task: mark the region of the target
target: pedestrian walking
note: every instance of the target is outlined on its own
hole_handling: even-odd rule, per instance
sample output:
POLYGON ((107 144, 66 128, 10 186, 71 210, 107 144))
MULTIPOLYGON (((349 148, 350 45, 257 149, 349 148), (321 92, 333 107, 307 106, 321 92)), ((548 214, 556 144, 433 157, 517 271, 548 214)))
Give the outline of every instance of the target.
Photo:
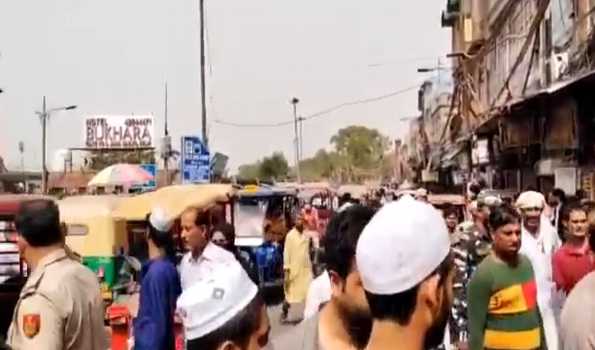
POLYGON ((134 324, 134 350, 175 350, 174 319, 176 301, 181 293, 180 279, 175 266, 175 248, 172 235, 170 231, 174 221, 170 219, 162 208, 154 208, 148 218, 147 223, 147 236, 149 261, 144 264, 141 271, 141 285, 138 314, 134 324))
POLYGON ((460 221, 459 214, 456 206, 452 205, 448 205, 443 211, 443 215, 449 234, 452 243, 455 244, 460 240, 460 231, 456 228, 459 227, 460 221))
POLYGON ((323 243, 327 275, 328 290, 323 289, 316 300, 320 301, 316 306, 312 306, 312 314, 290 332, 273 342, 275 349, 298 350, 341 349, 363 349, 366 345, 371 331, 372 321, 355 258, 356 245, 362 231, 374 214, 374 210, 358 205, 353 205, 335 216, 329 224, 323 243))
POLYGON ((548 206, 551 208, 551 214, 550 221, 553 227, 555 228, 559 235, 559 238, 563 241, 565 240, 563 222, 562 218, 565 207, 567 203, 566 195, 564 191, 558 188, 555 188, 548 194, 547 201, 548 206))
POLYGON ((396 348, 404 350, 419 350, 438 347, 443 342, 450 311, 452 298, 452 279, 454 275, 454 267, 450 254, 450 242, 447 229, 441 214, 430 205, 406 196, 398 201, 385 205, 371 220, 360 235, 356 250, 356 263, 360 274, 373 321, 373 326, 366 350, 391 350, 396 348))
POLYGON ((21 256, 31 269, 31 273, 21 293, 14 312, 12 321, 8 334, 7 344, 13 349, 33 349, 104 350, 109 347, 106 331, 104 327, 104 309, 97 276, 77 261, 70 258, 64 250, 63 234, 61 230, 59 209, 53 201, 42 199, 23 202, 16 217, 17 244, 21 256))
POLYGON ((491 253, 481 263, 474 274, 469 284, 468 297, 469 341, 469 349, 473 350, 486 349, 539 349, 542 345, 542 326, 537 305, 537 292, 534 272, 529 259, 518 252, 521 246, 521 232, 520 215, 512 208, 505 205, 492 211, 489 222, 491 233, 493 239, 491 253))
MULTIPOLYGON (((590 272, 576 284, 567 298, 561 313, 560 322, 560 338, 562 346, 561 348, 565 350, 591 350, 595 349, 595 298, 592 297, 595 293, 595 272, 590 272)), ((588 244, 591 255, 595 254, 595 226, 589 227, 588 244)))
POLYGON ((185 246, 188 251, 182 258, 179 269, 180 273, 182 290, 185 290, 204 275, 210 275, 212 269, 215 264, 228 261, 238 262, 233 254, 218 246, 210 241, 210 224, 208 214, 196 208, 188 208, 181 216, 181 221, 182 231, 181 236, 185 246))
POLYGON ((520 253, 528 257, 531 262, 534 272, 537 285, 538 304, 543 323, 548 350, 558 350, 558 344, 557 315, 561 307, 561 300, 557 293, 553 279, 552 264, 553 255, 560 246, 558 234, 549 221, 542 215, 545 204, 545 198, 540 192, 528 191, 521 194, 517 200, 516 205, 521 214, 522 220, 522 240, 520 253))
POLYGON ((283 306, 282 320, 287 321, 290 308, 304 303, 309 286, 312 280, 312 266, 310 254, 312 246, 312 238, 306 234, 303 218, 299 217, 294 228, 288 233, 285 242, 284 253, 283 258, 285 302, 283 306))
POLYGON ((495 201, 480 193, 475 200, 469 206, 469 210, 474 221, 461 223, 457 228, 458 234, 455 241, 452 246, 454 262, 456 269, 453 288, 454 294, 452 313, 449 323, 449 327, 451 342, 459 348, 466 348, 468 339, 467 300, 467 288, 472 275, 477 267, 490 252, 491 244, 491 239, 487 228, 490 211, 490 206, 487 204, 495 201))
POLYGON ((270 326, 265 304, 259 294, 257 286, 253 283, 240 265, 234 262, 223 262, 215 264, 209 275, 204 275, 194 284, 183 292, 177 303, 177 311, 183 321, 185 332, 187 350, 255 350, 264 349, 269 341, 270 326))
POLYGON ((568 218, 566 242, 555 252, 553 259, 553 278, 557 289, 563 291, 567 296, 574 286, 586 275, 595 269, 595 265, 589 249, 587 236, 588 230, 588 224, 587 213, 585 209, 578 204, 570 204, 566 209, 568 218))

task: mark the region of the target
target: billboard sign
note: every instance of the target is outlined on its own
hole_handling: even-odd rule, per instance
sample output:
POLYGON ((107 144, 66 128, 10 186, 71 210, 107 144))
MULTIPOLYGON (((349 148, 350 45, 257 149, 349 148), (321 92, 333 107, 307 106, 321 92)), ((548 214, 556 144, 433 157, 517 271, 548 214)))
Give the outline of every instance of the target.
POLYGON ((193 183, 207 183, 210 181, 211 173, 211 165, 210 152, 204 145, 199 137, 193 136, 183 136, 181 142, 181 161, 182 183, 186 184, 193 183))
POLYGON ((85 143, 85 147, 91 149, 130 149, 149 148, 154 147, 154 132, 153 115, 134 116, 98 115, 85 118, 85 132, 84 137, 85 143))

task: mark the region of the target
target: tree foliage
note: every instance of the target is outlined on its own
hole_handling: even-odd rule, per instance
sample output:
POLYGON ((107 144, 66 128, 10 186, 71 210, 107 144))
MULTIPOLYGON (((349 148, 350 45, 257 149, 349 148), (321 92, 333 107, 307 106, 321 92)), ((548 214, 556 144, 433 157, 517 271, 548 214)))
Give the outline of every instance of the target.
POLYGON ((370 129, 363 126, 351 126, 339 130, 337 134, 332 137, 330 141, 334 145, 337 152, 346 158, 348 166, 366 169, 376 167, 388 148, 389 142, 388 138, 384 136, 376 129, 370 129))
POLYGON ((284 180, 289 175, 289 165, 283 153, 279 152, 275 152, 270 156, 251 164, 246 164, 239 167, 239 177, 243 179, 279 180, 284 180))
MULTIPOLYGON (((388 177, 392 176, 392 158, 384 156, 389 146, 389 139, 381 134, 378 130, 359 126, 351 126, 340 130, 330 140, 334 150, 321 149, 317 151, 313 157, 300 161, 300 171, 303 181, 333 180, 343 182, 357 182, 367 178, 388 177)), ((290 170, 284 155, 278 152, 255 163, 243 165, 239 169, 239 177, 245 179, 280 180, 289 176, 295 178, 295 169, 290 170)))
POLYGON ((289 172, 289 166, 287 161, 283 153, 279 152, 275 152, 269 157, 265 157, 261 162, 259 171, 261 179, 272 180, 280 180, 286 178, 289 172))

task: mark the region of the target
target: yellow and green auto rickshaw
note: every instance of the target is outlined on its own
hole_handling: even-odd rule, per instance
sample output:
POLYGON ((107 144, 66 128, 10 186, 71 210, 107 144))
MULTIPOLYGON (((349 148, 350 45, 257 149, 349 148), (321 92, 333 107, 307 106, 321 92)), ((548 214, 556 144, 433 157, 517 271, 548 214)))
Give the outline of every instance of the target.
POLYGON ((172 220, 175 220, 178 224, 174 226, 173 235, 180 253, 182 249, 180 235, 179 218, 185 209, 192 207, 208 211, 213 225, 225 222, 232 223, 233 216, 231 203, 235 192, 234 186, 227 184, 202 184, 200 185, 176 185, 164 187, 152 192, 149 192, 123 199, 118 207, 114 212, 115 216, 127 219, 128 239, 130 250, 130 255, 142 261, 145 257, 141 256, 138 252, 143 250, 137 248, 145 245, 146 238, 144 234, 144 227, 147 216, 153 208, 158 206, 162 208, 172 220))
POLYGON ((126 219, 114 215, 114 211, 124 198, 116 196, 106 195, 104 196, 82 196, 68 197, 58 202, 62 222, 66 229, 66 244, 73 252, 81 257, 83 264, 97 274, 101 285, 102 298, 108 303, 113 300, 113 288, 119 281, 120 270, 124 261, 124 257, 128 251, 127 224, 126 219))

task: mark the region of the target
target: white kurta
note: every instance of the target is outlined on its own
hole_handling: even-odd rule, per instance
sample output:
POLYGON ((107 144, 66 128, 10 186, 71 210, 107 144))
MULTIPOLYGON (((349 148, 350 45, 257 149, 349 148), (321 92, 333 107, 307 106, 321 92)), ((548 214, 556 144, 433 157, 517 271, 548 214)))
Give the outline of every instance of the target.
POLYGON ((558 350, 559 344, 557 326, 557 315, 559 308, 557 304, 557 295, 552 273, 552 258, 554 253, 561 245, 557 232, 546 218, 542 215, 539 234, 536 238, 523 227, 522 230, 522 243, 520 252, 529 258, 532 264, 534 270, 537 286, 537 300, 543 323, 548 350, 558 350))
POLYGON ((182 290, 185 290, 197 281, 212 273, 214 269, 215 265, 225 262, 237 262, 235 256, 226 250, 218 246, 211 242, 209 242, 199 257, 195 259, 192 256, 191 252, 186 253, 182 259, 179 268, 182 290))

